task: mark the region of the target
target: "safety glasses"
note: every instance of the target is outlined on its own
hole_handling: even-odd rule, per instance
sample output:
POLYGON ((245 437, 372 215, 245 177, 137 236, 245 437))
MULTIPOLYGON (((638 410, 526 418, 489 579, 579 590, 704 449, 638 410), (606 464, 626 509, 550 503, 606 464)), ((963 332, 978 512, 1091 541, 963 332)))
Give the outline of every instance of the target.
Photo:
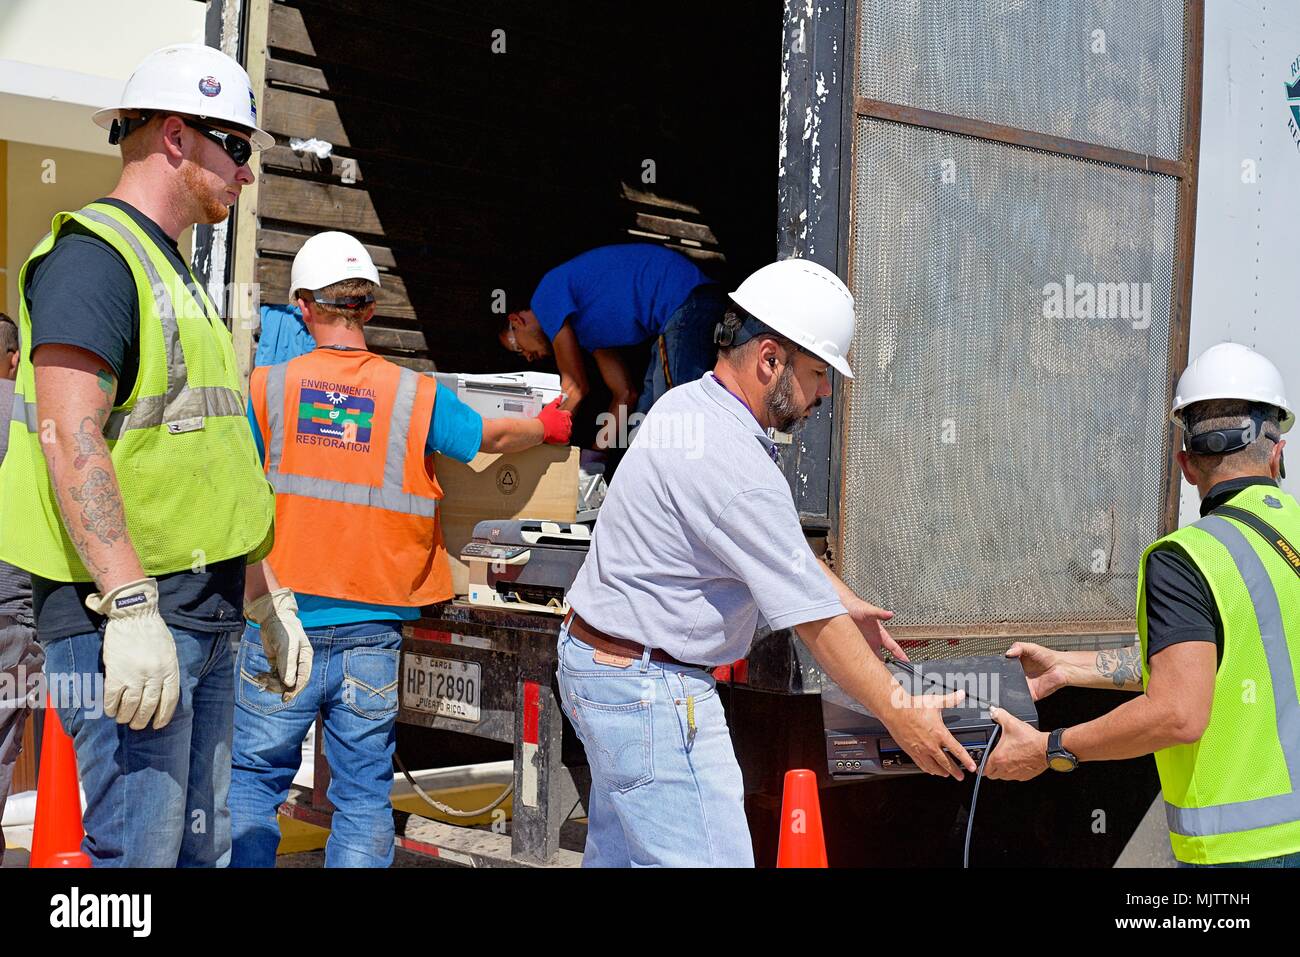
POLYGON ((188 119, 183 119, 185 124, 221 147, 238 167, 245 165, 249 160, 253 151, 252 142, 230 133, 205 126, 188 119))

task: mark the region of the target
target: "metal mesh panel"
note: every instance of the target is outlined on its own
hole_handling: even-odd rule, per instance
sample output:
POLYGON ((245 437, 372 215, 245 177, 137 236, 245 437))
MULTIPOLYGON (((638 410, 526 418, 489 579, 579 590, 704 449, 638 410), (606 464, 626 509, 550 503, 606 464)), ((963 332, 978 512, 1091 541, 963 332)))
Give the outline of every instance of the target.
MULTIPOLYGON (((858 120, 852 280, 858 307, 846 428, 841 538, 844 578, 863 596, 898 613, 897 623, 933 626, 937 634, 997 632, 1002 622, 1074 623, 1073 634, 1088 634, 1088 623, 1133 618, 1137 562, 1143 548, 1157 536, 1162 505, 1171 292, 1176 241, 1177 179, 879 120, 858 120), (1137 296, 1121 302, 1120 284, 1138 283, 1137 296)), ((1000 638, 987 648, 953 647, 948 654, 969 654, 1007 645, 1000 638)))
POLYGON ((1183 0, 863 0, 858 95, 1174 159, 1180 156, 1184 60, 1183 0), (1094 52, 1094 45, 1104 44, 1104 52, 1094 52))

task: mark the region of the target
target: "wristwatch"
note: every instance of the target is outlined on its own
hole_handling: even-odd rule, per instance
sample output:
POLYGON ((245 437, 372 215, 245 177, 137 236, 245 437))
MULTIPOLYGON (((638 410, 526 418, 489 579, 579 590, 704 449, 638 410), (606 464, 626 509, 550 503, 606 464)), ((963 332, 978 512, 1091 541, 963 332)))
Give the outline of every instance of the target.
POLYGON ((1078 766, 1078 760, 1076 756, 1062 745, 1062 736, 1065 728, 1053 730, 1049 735, 1047 746, 1047 763, 1052 770, 1060 772, 1071 772, 1078 766))

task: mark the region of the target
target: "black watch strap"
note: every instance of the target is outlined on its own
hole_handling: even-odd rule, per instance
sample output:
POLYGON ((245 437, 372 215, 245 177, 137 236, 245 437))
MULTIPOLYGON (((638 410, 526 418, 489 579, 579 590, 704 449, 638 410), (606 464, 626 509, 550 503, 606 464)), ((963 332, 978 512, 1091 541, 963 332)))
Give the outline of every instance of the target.
POLYGON ((1074 770, 1078 763, 1077 757, 1063 746, 1062 739, 1065 728, 1058 728, 1049 734, 1047 749, 1047 756, 1048 764, 1053 770, 1065 772, 1074 770), (1060 759, 1060 765, 1054 763, 1054 759, 1060 759))

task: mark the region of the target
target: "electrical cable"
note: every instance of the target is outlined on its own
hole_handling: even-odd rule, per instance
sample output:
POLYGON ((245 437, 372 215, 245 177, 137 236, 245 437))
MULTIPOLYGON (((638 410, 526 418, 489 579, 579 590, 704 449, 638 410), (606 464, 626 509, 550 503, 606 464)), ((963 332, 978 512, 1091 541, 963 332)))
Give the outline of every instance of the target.
POLYGON ((464 811, 453 808, 436 800, 420 787, 406 768, 399 755, 395 751, 394 760, 403 775, 419 797, 432 807, 444 814, 451 817, 464 819, 477 817, 490 812, 496 808, 512 795, 514 787, 513 780, 496 799, 482 808, 470 811, 464 811))
MULTIPOLYGON (((1002 730, 1000 725, 995 724, 983 752, 978 768, 966 830, 963 854, 963 868, 969 869, 969 853, 977 802, 987 760, 1002 730)), ((887 664, 895 664, 923 683, 925 679, 921 671, 909 663, 892 656, 887 664)), ((993 706, 969 695, 966 700, 969 706, 977 706, 984 711, 989 711, 993 706)), ((950 693, 952 691, 944 686, 944 691, 950 693)))
POLYGON ((1001 725, 995 725, 985 749, 979 765, 967 825, 963 855, 963 869, 969 869, 969 859, 970 845, 978 797, 986 763, 995 743, 1001 732, 1001 725))

